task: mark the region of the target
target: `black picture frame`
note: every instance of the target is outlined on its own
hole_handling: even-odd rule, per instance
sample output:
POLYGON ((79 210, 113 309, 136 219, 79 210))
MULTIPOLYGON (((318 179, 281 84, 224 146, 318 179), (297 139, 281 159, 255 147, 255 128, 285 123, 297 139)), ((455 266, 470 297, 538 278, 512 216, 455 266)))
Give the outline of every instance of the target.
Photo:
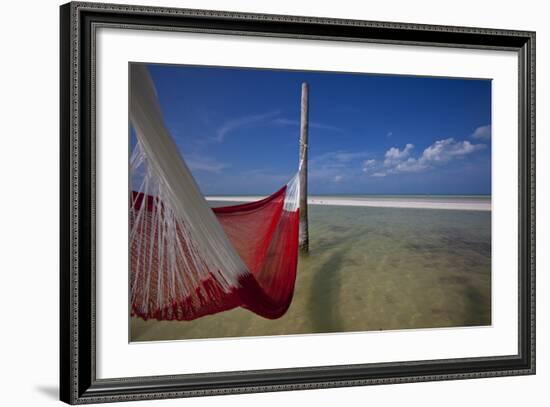
POLYGON ((120 5, 73 2, 60 6, 60 219, 60 397, 62 401, 73 404, 305 389, 530 374, 535 374, 535 32, 349 20, 120 5), (519 225, 518 244, 519 348, 517 354, 508 356, 295 368, 269 370, 103 379, 96 379, 95 308, 95 63, 94 35, 97 28, 106 26, 137 30, 162 30, 342 41, 350 41, 514 51, 519 55, 519 162, 518 175, 519 225))

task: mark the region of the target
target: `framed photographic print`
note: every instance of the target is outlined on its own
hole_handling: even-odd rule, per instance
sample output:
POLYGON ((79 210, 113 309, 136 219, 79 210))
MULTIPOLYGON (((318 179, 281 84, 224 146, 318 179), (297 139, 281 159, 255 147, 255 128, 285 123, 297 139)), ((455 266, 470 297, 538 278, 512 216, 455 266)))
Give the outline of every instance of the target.
POLYGON ((61 5, 61 400, 71 404, 531 374, 535 374, 535 33, 519 31, 86 3, 61 5))

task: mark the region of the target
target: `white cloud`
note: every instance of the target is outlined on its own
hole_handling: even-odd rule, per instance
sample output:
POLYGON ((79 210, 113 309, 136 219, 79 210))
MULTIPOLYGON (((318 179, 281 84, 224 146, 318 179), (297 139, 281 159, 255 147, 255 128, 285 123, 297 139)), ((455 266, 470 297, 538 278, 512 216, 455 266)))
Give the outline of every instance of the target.
POLYGON ((487 141, 491 139, 491 133, 492 131, 490 123, 489 125, 481 126, 476 128, 473 133, 472 132, 471 138, 478 140, 482 140, 487 141))
POLYGON ((333 180, 335 182, 340 182, 343 178, 343 176, 341 175, 336 175, 333 180))
POLYGON ((457 142, 452 138, 447 138, 449 139, 440 140, 425 149, 420 160, 421 161, 428 164, 438 162, 446 162, 456 157, 462 157, 484 148, 487 147, 483 144, 473 144, 466 140, 461 142, 457 142))
POLYGON ((392 169, 392 172, 419 172, 424 170, 428 168, 428 165, 422 161, 422 159, 418 160, 414 158, 408 158, 407 160, 399 163, 392 169))
POLYGON ((386 151, 384 165, 387 166, 391 166, 396 164, 400 162, 409 157, 411 151, 414 147, 413 144, 408 143, 403 150, 399 150, 399 148, 393 147, 386 151))
POLYGON ((392 147, 385 152, 383 165, 378 164, 375 159, 368 160, 363 163, 363 172, 367 173, 372 177, 380 177, 392 174, 421 172, 444 164, 456 159, 460 159, 479 150, 486 148, 486 144, 473 144, 469 141, 455 141, 452 137, 447 139, 439 140, 427 147, 419 157, 412 157, 411 155, 414 145, 409 143, 401 150, 396 147, 392 147))

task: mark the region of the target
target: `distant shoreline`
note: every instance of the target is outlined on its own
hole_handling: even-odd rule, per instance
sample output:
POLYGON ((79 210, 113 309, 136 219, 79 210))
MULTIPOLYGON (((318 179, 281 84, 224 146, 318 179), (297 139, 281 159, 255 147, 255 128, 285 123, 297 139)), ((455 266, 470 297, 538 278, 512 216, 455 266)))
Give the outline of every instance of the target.
MULTIPOLYGON (((491 199, 476 199, 475 197, 455 198, 448 196, 439 198, 435 196, 426 197, 426 198, 417 196, 411 197, 350 197, 316 196, 308 198, 308 205, 350 206, 361 207, 394 208, 429 209, 458 210, 481 211, 491 211, 491 199)), ((210 201, 227 202, 253 202, 266 197, 264 196, 206 196, 206 200, 210 201)))

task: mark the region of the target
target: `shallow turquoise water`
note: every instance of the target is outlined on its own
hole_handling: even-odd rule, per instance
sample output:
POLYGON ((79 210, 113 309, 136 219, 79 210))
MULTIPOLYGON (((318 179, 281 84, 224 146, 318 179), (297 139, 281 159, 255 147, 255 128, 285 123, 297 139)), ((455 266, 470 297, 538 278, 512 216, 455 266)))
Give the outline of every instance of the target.
POLYGON ((187 322, 131 320, 131 339, 135 341, 315 333, 464 326, 491 325, 491 212, 327 206, 309 206, 310 226, 310 254, 300 257, 294 299, 287 313, 278 320, 266 320, 244 309, 237 309, 187 322))

